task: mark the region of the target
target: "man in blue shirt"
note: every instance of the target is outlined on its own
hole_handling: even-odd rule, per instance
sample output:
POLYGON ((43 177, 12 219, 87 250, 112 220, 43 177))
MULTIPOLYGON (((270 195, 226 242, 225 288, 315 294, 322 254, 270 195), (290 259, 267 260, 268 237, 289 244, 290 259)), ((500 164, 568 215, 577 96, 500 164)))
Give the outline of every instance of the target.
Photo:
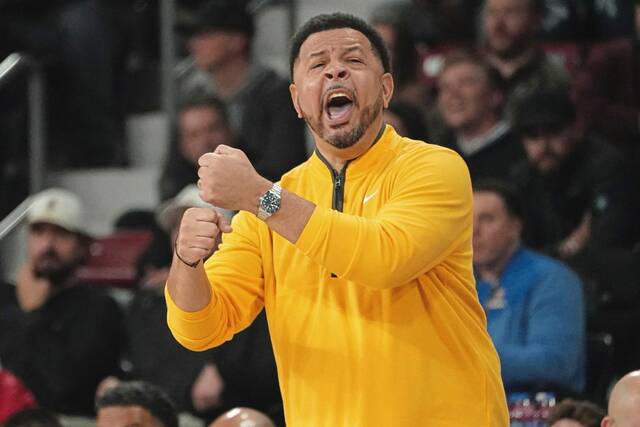
POLYGON ((558 261, 524 247, 521 242, 524 214, 524 210, 516 192, 505 184, 487 181, 478 183, 474 189, 474 214, 473 257, 479 298, 487 315, 488 329, 500 356, 503 380, 507 393, 516 390, 533 390, 540 387, 553 388, 564 391, 581 392, 585 382, 585 316, 581 280, 568 268, 558 261))

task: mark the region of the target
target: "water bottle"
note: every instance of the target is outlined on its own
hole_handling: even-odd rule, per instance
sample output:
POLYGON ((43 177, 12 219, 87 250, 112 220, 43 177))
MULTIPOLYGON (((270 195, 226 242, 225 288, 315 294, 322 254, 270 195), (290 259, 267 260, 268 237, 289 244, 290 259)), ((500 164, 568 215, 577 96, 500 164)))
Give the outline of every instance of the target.
POLYGON ((511 393, 508 398, 510 419, 510 427, 526 427, 526 419, 525 419, 527 407, 530 406, 530 399, 528 393, 511 393))
POLYGON ((556 403, 556 398, 554 393, 550 392, 538 392, 535 396, 535 400, 537 408, 537 412, 536 421, 535 427, 546 427, 546 421, 550 414, 552 409, 556 403))

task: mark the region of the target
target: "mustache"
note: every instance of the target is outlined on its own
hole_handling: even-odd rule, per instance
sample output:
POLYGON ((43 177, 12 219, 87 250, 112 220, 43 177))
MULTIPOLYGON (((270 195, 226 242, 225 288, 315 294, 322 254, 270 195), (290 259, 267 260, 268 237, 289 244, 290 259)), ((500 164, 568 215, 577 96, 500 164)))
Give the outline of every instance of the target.
POLYGON ((54 250, 50 249, 37 256, 36 261, 50 260, 59 261, 60 261, 60 256, 54 250))

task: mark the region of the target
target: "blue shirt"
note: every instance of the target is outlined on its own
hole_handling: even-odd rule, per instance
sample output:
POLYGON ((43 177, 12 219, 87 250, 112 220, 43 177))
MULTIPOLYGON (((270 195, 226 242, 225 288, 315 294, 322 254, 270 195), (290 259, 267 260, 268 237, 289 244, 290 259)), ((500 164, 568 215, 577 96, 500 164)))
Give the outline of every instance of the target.
POLYGON ((542 384, 552 384, 578 392, 585 387, 585 314, 581 282, 575 273, 558 261, 528 249, 520 248, 515 253, 500 276, 499 285, 493 292, 489 283, 477 278, 478 295, 487 315, 488 329, 501 359, 502 377, 507 393, 515 386, 542 384))

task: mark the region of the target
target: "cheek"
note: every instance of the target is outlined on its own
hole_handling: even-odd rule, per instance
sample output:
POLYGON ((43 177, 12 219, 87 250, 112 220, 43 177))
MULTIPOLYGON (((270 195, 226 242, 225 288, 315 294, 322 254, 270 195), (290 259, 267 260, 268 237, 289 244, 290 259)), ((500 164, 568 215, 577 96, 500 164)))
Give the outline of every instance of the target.
POLYGON ((301 86, 298 92, 298 97, 297 102, 304 112, 317 111, 321 109, 320 103, 321 97, 321 91, 320 84, 316 82, 308 82, 301 86))

